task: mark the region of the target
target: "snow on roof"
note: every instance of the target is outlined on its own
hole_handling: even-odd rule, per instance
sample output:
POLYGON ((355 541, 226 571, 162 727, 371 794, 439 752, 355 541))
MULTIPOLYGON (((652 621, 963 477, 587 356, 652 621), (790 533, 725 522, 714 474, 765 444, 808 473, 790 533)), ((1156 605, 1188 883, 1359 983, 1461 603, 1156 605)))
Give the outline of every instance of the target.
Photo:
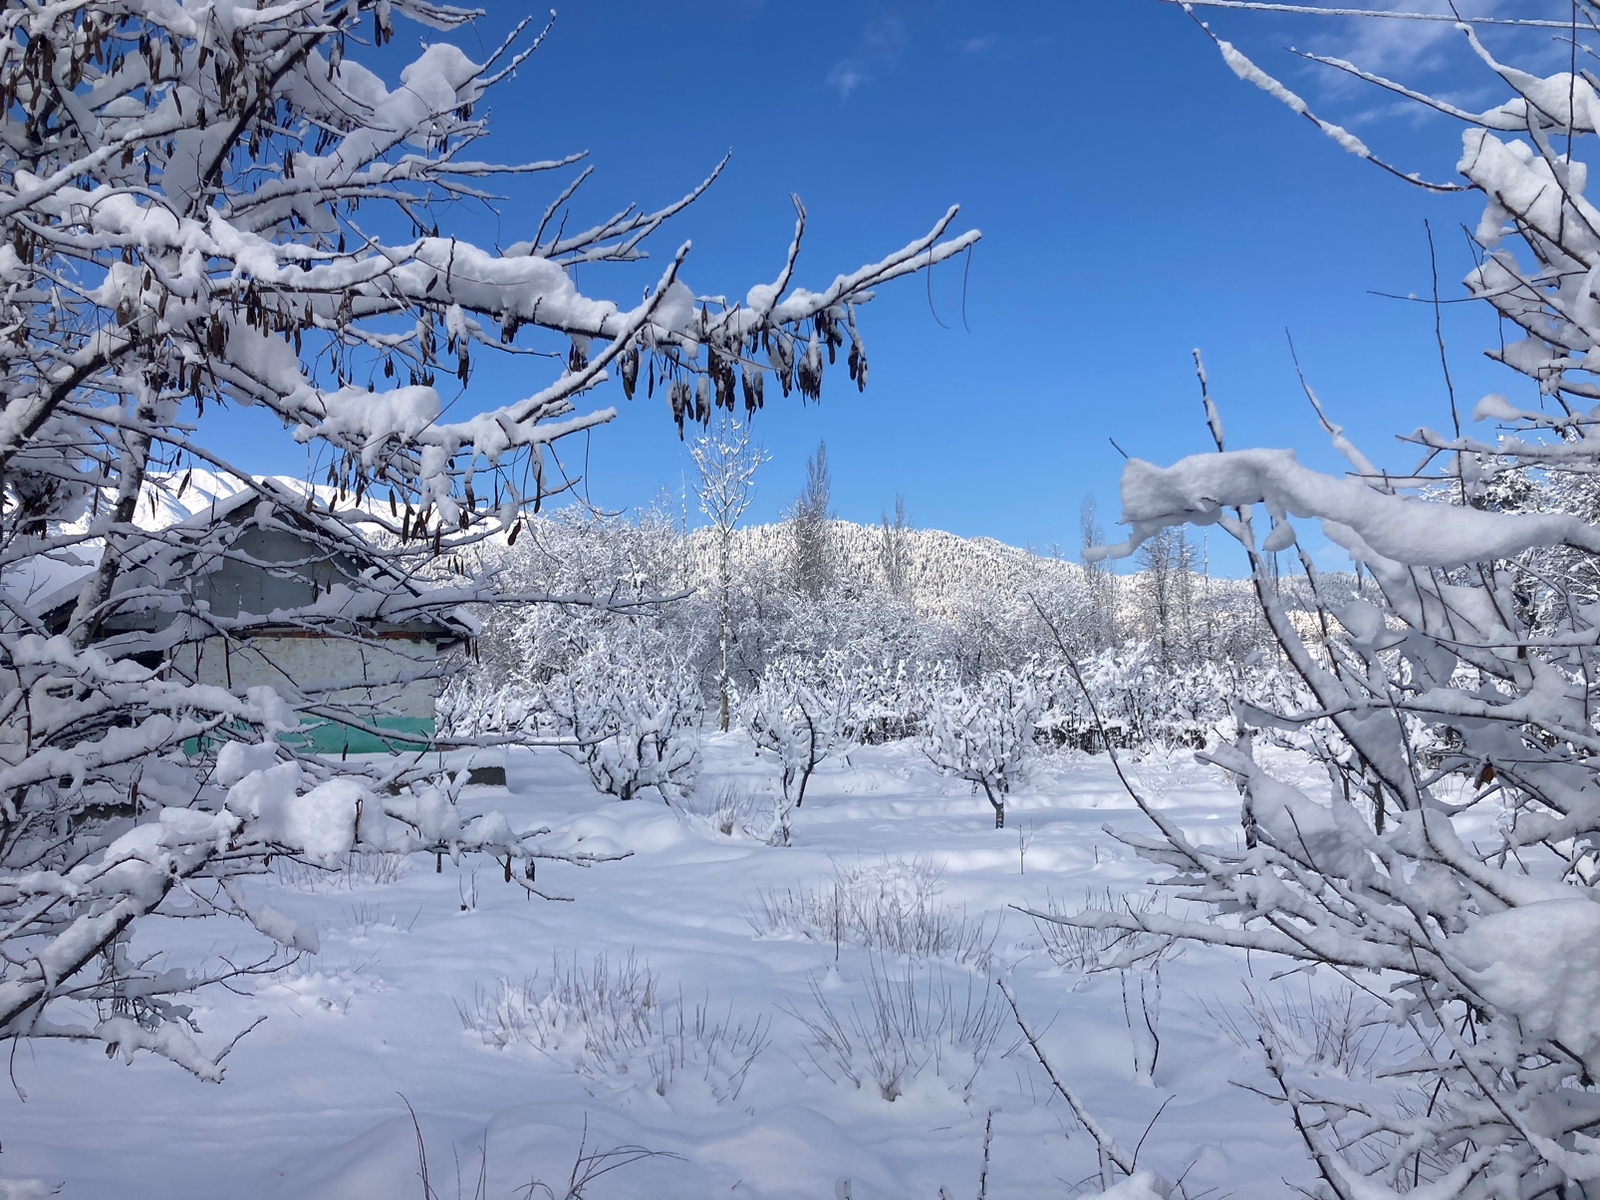
MULTIPOLYGON (((289 476, 238 477, 195 468, 187 472, 153 473, 145 480, 133 519, 138 527, 153 532, 173 529, 180 537, 191 529, 198 535, 251 506, 266 502, 292 515, 292 523, 324 528, 347 546, 352 530, 344 518, 334 522, 325 512, 307 511, 306 498, 314 495, 325 511, 335 502, 335 489, 317 486, 289 476)), ((14 606, 36 614, 50 613, 73 602, 100 559, 102 540, 88 537, 76 546, 29 557, 0 573, 0 589, 14 606)), ((171 547, 164 543, 148 543, 129 554, 133 563, 171 547)), ((89 517, 64 528, 64 532, 87 532, 89 517)), ((369 496, 365 508, 374 504, 369 496)))

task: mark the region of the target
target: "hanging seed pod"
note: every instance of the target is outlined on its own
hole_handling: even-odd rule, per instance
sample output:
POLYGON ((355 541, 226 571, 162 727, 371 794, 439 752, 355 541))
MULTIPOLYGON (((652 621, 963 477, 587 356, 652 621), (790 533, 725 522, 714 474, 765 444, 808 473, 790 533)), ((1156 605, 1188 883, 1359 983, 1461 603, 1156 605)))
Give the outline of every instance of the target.
POLYGON ((710 400, 711 394, 710 383, 706 376, 701 375, 697 381, 695 397, 694 418, 697 422, 703 425, 708 424, 711 411, 710 400))
POLYGON ((412 512, 408 504, 402 523, 401 538, 402 545, 408 543, 411 536, 411 522, 412 512))
POLYGON ((389 491, 389 505, 392 516, 398 516, 397 498, 395 490, 391 487, 389 491))
POLYGON ((680 439, 683 434, 684 424, 691 402, 691 388, 687 381, 674 380, 669 389, 669 397, 672 413, 680 434, 680 439))
POLYGON ((512 528, 507 541, 508 547, 514 546, 520 534, 522 527, 522 520, 519 518, 512 528))
POLYGON ((742 392, 746 414, 753 413, 760 405, 760 395, 763 373, 759 370, 747 364, 742 369, 742 392))
POLYGON ((620 374, 625 398, 631 401, 634 395, 639 369, 639 354, 637 346, 630 346, 621 353, 620 374))
POLYGON ((433 547, 432 552, 434 557, 437 557, 441 551, 443 520, 434 529, 433 547))
POLYGON ((589 360, 588 353, 588 339, 574 336, 571 342, 568 359, 568 369, 575 374, 580 372, 587 368, 589 360))

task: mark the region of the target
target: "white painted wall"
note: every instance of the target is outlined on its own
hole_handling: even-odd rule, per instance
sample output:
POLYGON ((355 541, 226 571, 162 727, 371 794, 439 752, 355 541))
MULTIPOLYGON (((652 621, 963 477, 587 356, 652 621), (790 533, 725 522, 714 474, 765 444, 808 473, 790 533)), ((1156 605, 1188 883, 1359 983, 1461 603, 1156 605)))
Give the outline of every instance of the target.
POLYGON ((363 683, 335 690, 330 699, 346 703, 381 703, 387 715, 434 719, 434 698, 442 681, 430 679, 397 684, 395 679, 432 665, 437 657, 433 641, 389 638, 369 642, 336 638, 265 636, 254 638, 245 647, 229 647, 223 638, 213 638, 180 649, 175 657, 180 674, 192 674, 202 683, 238 688, 263 684, 303 692, 356 679, 363 683))

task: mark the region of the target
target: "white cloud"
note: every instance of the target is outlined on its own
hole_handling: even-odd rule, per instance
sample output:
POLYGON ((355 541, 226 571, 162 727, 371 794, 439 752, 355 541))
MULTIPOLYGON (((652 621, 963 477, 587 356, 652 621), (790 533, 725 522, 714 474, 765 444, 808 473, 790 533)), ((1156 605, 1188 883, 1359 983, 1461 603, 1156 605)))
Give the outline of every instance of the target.
POLYGON ((878 68, 891 65, 896 61, 907 40, 908 32, 904 20, 892 14, 878 17, 864 25, 850 54, 835 64, 824 79, 825 84, 838 92, 842 100, 847 99, 857 87, 872 81, 878 68))

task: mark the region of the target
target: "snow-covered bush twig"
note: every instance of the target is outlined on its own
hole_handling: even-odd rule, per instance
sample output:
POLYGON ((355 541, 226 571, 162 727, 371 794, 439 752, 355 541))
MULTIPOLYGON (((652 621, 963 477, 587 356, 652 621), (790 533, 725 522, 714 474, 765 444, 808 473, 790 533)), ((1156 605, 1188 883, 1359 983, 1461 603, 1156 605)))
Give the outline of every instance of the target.
POLYGON ((881 863, 847 865, 835 860, 832 878, 817 885, 762 890, 747 917, 759 937, 798 937, 834 946, 836 960, 840 945, 855 946, 886 955, 911 958, 939 958, 983 972, 989 970, 998 929, 942 902, 938 871, 928 861, 885 858, 881 863))
POLYGON ((858 1088, 872 1084, 884 1100, 895 1101, 928 1067, 949 1086, 966 1096, 984 1065, 1002 1026, 1002 1012, 993 1004, 989 980, 967 974, 964 994, 959 995, 941 969, 908 960, 899 974, 877 955, 869 955, 864 1012, 853 1000, 841 1011, 813 979, 809 982, 813 1004, 809 1010, 787 1009, 807 1030, 807 1057, 822 1075, 834 1083, 847 1079, 858 1088))
POLYGON ((709 821, 718 832, 725 836, 732 836, 736 833, 749 831, 751 823, 763 801, 760 795, 736 780, 727 780, 717 787, 707 801, 703 801, 692 810, 709 821))
POLYGON ((485 1044, 503 1048, 517 1043, 532 1046, 589 1078, 618 1080, 646 1075, 654 1092, 666 1096, 676 1080, 697 1074, 717 1103, 736 1101, 754 1061, 766 1047, 768 1023, 763 1017, 750 1021, 736 1018, 731 1007, 719 1018, 706 1001, 689 1004, 680 991, 675 1001, 663 1000, 655 973, 631 954, 616 963, 602 953, 586 971, 575 958, 554 957, 549 979, 501 980, 493 991, 477 990, 471 1001, 456 1005, 465 1030, 479 1035, 485 1044))
POLYGON ((1157 961, 1172 944, 1170 939, 1122 929, 1072 924, 1065 917, 1091 910, 1100 911, 1122 907, 1140 914, 1154 911, 1157 897, 1149 892, 1131 900, 1124 895, 1119 904, 1108 888, 1100 897, 1089 891, 1084 905, 1069 910, 1054 897, 1048 898, 1042 912, 1033 915, 1047 954, 1058 966, 1087 973, 1157 961))
POLYGON ((1002 979, 995 983, 1008 1003, 1018 1028, 1055 1090, 1068 1104, 1077 1120, 1088 1130, 1099 1151, 1101 1186, 1108 1193, 1119 1183, 1116 1176, 1119 1171, 1126 1180, 1139 1182, 1139 1189, 1130 1189, 1131 1195, 1167 1196, 1172 1186, 1149 1170, 1139 1171, 1135 1156, 1120 1147, 1093 1115, 1075 1091, 1063 1081, 1045 1054, 1039 1036, 1029 1025, 1023 1016, 1015 992, 1010 984, 1002 979))
POLYGON ((281 884, 292 889, 309 892, 341 890, 354 890, 359 887, 382 887, 397 883, 407 869, 407 858, 399 853, 376 851, 352 851, 330 867, 305 862, 288 855, 278 856, 271 861, 270 869, 281 884))

